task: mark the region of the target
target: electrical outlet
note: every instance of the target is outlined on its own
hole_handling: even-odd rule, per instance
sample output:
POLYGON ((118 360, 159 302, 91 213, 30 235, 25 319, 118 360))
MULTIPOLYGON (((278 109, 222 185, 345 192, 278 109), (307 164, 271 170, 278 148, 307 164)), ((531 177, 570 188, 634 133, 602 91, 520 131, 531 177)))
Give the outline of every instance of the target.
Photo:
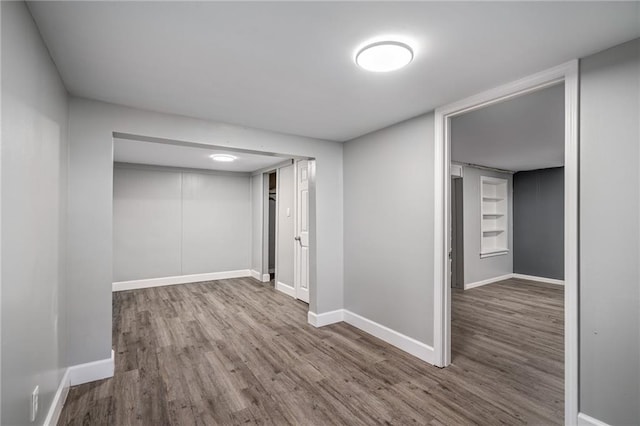
POLYGON ((30 421, 33 422, 36 420, 38 409, 39 387, 40 386, 36 386, 31 395, 31 404, 30 417, 30 421))

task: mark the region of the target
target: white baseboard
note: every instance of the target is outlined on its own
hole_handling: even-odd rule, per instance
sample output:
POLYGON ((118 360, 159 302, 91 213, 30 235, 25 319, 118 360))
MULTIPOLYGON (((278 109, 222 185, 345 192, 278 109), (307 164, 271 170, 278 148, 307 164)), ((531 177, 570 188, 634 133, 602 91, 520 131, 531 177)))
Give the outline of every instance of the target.
POLYGON ((583 413, 579 413, 578 416, 578 426, 608 426, 610 425, 606 423, 587 415, 583 413))
POLYGON ((263 274, 262 277, 262 282, 270 282, 271 280, 270 274, 263 274))
POLYGON ((332 324, 344 321, 344 309, 340 309, 319 314, 314 313, 310 311, 308 313, 308 323, 315 327, 321 327, 332 324))
POLYGON ((66 368, 65 371, 54 396, 46 417, 43 424, 45 426, 57 426, 61 413, 69 392, 70 384, 69 375, 70 369, 66 368))
POLYGON ((70 386, 73 386, 107 378, 113 377, 115 368, 114 359, 114 352, 112 349, 111 354, 111 358, 96 361, 72 366, 68 368, 70 386))
POLYGON ((116 282, 112 283, 112 292, 146 288, 171 285, 191 283, 224 279, 247 277, 252 276, 252 271, 248 269, 244 270, 227 271, 197 274, 157 278, 116 282))
POLYGON ((261 281, 262 275, 261 273, 255 270, 251 269, 250 272, 250 276, 255 279, 259 281, 261 281))
POLYGON ((509 273, 511 274, 508 274, 475 282, 467 284, 464 285, 464 290, 466 290, 485 285, 512 278, 513 274, 509 273))
POLYGON ((296 297, 296 293, 295 288, 285 284, 281 282, 276 282, 275 287, 275 289, 287 295, 295 298, 296 297))
POLYGON ((428 363, 433 364, 435 359, 433 347, 419 341, 352 312, 344 309, 344 321, 349 324, 390 344, 428 363))
POLYGON ((557 285, 564 285, 564 281, 562 280, 555 279, 535 276, 520 274, 514 273, 513 275, 512 273, 512 278, 528 280, 557 285))

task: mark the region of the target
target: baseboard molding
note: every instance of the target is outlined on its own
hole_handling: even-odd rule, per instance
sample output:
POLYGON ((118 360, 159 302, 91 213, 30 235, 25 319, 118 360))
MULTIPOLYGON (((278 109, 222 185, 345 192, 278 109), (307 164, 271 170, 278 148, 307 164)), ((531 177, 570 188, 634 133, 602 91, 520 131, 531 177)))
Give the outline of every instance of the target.
POLYGON ((157 278, 116 282, 112 283, 112 292, 155 287, 191 283, 224 279, 247 277, 253 276, 251 270, 248 269, 244 270, 239 270, 197 274, 157 278))
POLYGON ((296 297, 296 293, 295 288, 280 282, 276 282, 275 287, 275 289, 287 295, 295 298, 296 297))
POLYGON ((408 336, 402 334, 385 326, 347 310, 344 310, 343 314, 345 322, 394 346, 428 363, 434 364, 434 348, 428 345, 408 336))
POLYGON ((262 277, 262 282, 270 282, 271 280, 270 274, 263 274, 262 277))
POLYGON ((325 313, 317 314, 310 311, 308 313, 308 323, 316 328, 344 321, 344 312, 343 308, 338 310, 330 311, 325 313))
POLYGON ((512 273, 512 278, 528 280, 557 285, 564 285, 564 280, 555 279, 535 276, 514 273, 513 275, 512 273))
POLYGON ((259 272, 255 270, 251 269, 250 272, 250 276, 255 279, 259 281, 262 281, 262 274, 259 272))
POLYGON ((606 423, 587 415, 583 413, 579 413, 578 416, 578 426, 610 426, 610 425, 606 423))
POLYGON ((115 368, 114 357, 114 352, 112 349, 110 358, 72 366, 68 368, 70 386, 72 386, 113 377, 115 368))
POLYGON ((475 282, 467 284, 464 285, 464 290, 468 290, 477 287, 493 283, 504 280, 509 279, 513 277, 512 273, 508 274, 475 282))
POLYGON ((57 426, 60 416, 68 395, 70 386, 70 378, 69 380, 70 369, 66 368, 65 371, 54 396, 46 417, 43 424, 45 426, 57 426))

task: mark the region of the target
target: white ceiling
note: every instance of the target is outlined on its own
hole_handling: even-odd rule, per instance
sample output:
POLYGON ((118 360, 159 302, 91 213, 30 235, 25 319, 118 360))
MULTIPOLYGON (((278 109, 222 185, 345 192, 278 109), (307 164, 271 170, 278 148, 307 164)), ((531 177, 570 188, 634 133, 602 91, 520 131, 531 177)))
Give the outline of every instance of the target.
POLYGON ((294 134, 343 141, 429 111, 434 108, 564 62, 587 55, 640 36, 640 2, 197 2, 68 2, 46 1, 29 3, 34 18, 71 94, 142 108, 197 117, 294 134), (354 51, 365 42, 388 34, 413 45, 416 59, 406 69, 391 73, 369 73, 358 68, 353 61, 354 51))
POLYGON ((142 141, 114 138, 114 161, 119 162, 198 169, 240 172, 251 172, 272 166, 284 162, 286 158, 274 156, 217 149, 182 146, 173 144, 142 141), (237 157, 236 161, 228 163, 213 161, 209 156, 213 154, 228 154, 237 157))
POLYGON ((452 118, 451 126, 451 159, 455 162, 473 164, 514 171, 519 171, 564 166, 564 85, 557 85, 552 87, 525 95, 452 118))

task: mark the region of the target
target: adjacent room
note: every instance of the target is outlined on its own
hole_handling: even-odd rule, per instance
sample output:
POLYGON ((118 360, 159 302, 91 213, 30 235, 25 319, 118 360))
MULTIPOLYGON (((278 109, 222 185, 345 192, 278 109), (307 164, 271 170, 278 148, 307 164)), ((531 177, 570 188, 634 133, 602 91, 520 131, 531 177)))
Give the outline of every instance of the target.
POLYGON ((565 110, 564 84, 557 84, 454 117, 451 123, 451 242, 451 340, 452 362, 471 370, 483 364, 495 392, 521 396, 522 412, 533 411, 544 417, 530 422, 557 423, 564 408, 564 349, 564 192, 565 110))
POLYGON ((640 424, 640 25, 640 1, 506 2, 110 1, 0 1, 0 425, 190 425, 519 424, 599 426, 640 424))

